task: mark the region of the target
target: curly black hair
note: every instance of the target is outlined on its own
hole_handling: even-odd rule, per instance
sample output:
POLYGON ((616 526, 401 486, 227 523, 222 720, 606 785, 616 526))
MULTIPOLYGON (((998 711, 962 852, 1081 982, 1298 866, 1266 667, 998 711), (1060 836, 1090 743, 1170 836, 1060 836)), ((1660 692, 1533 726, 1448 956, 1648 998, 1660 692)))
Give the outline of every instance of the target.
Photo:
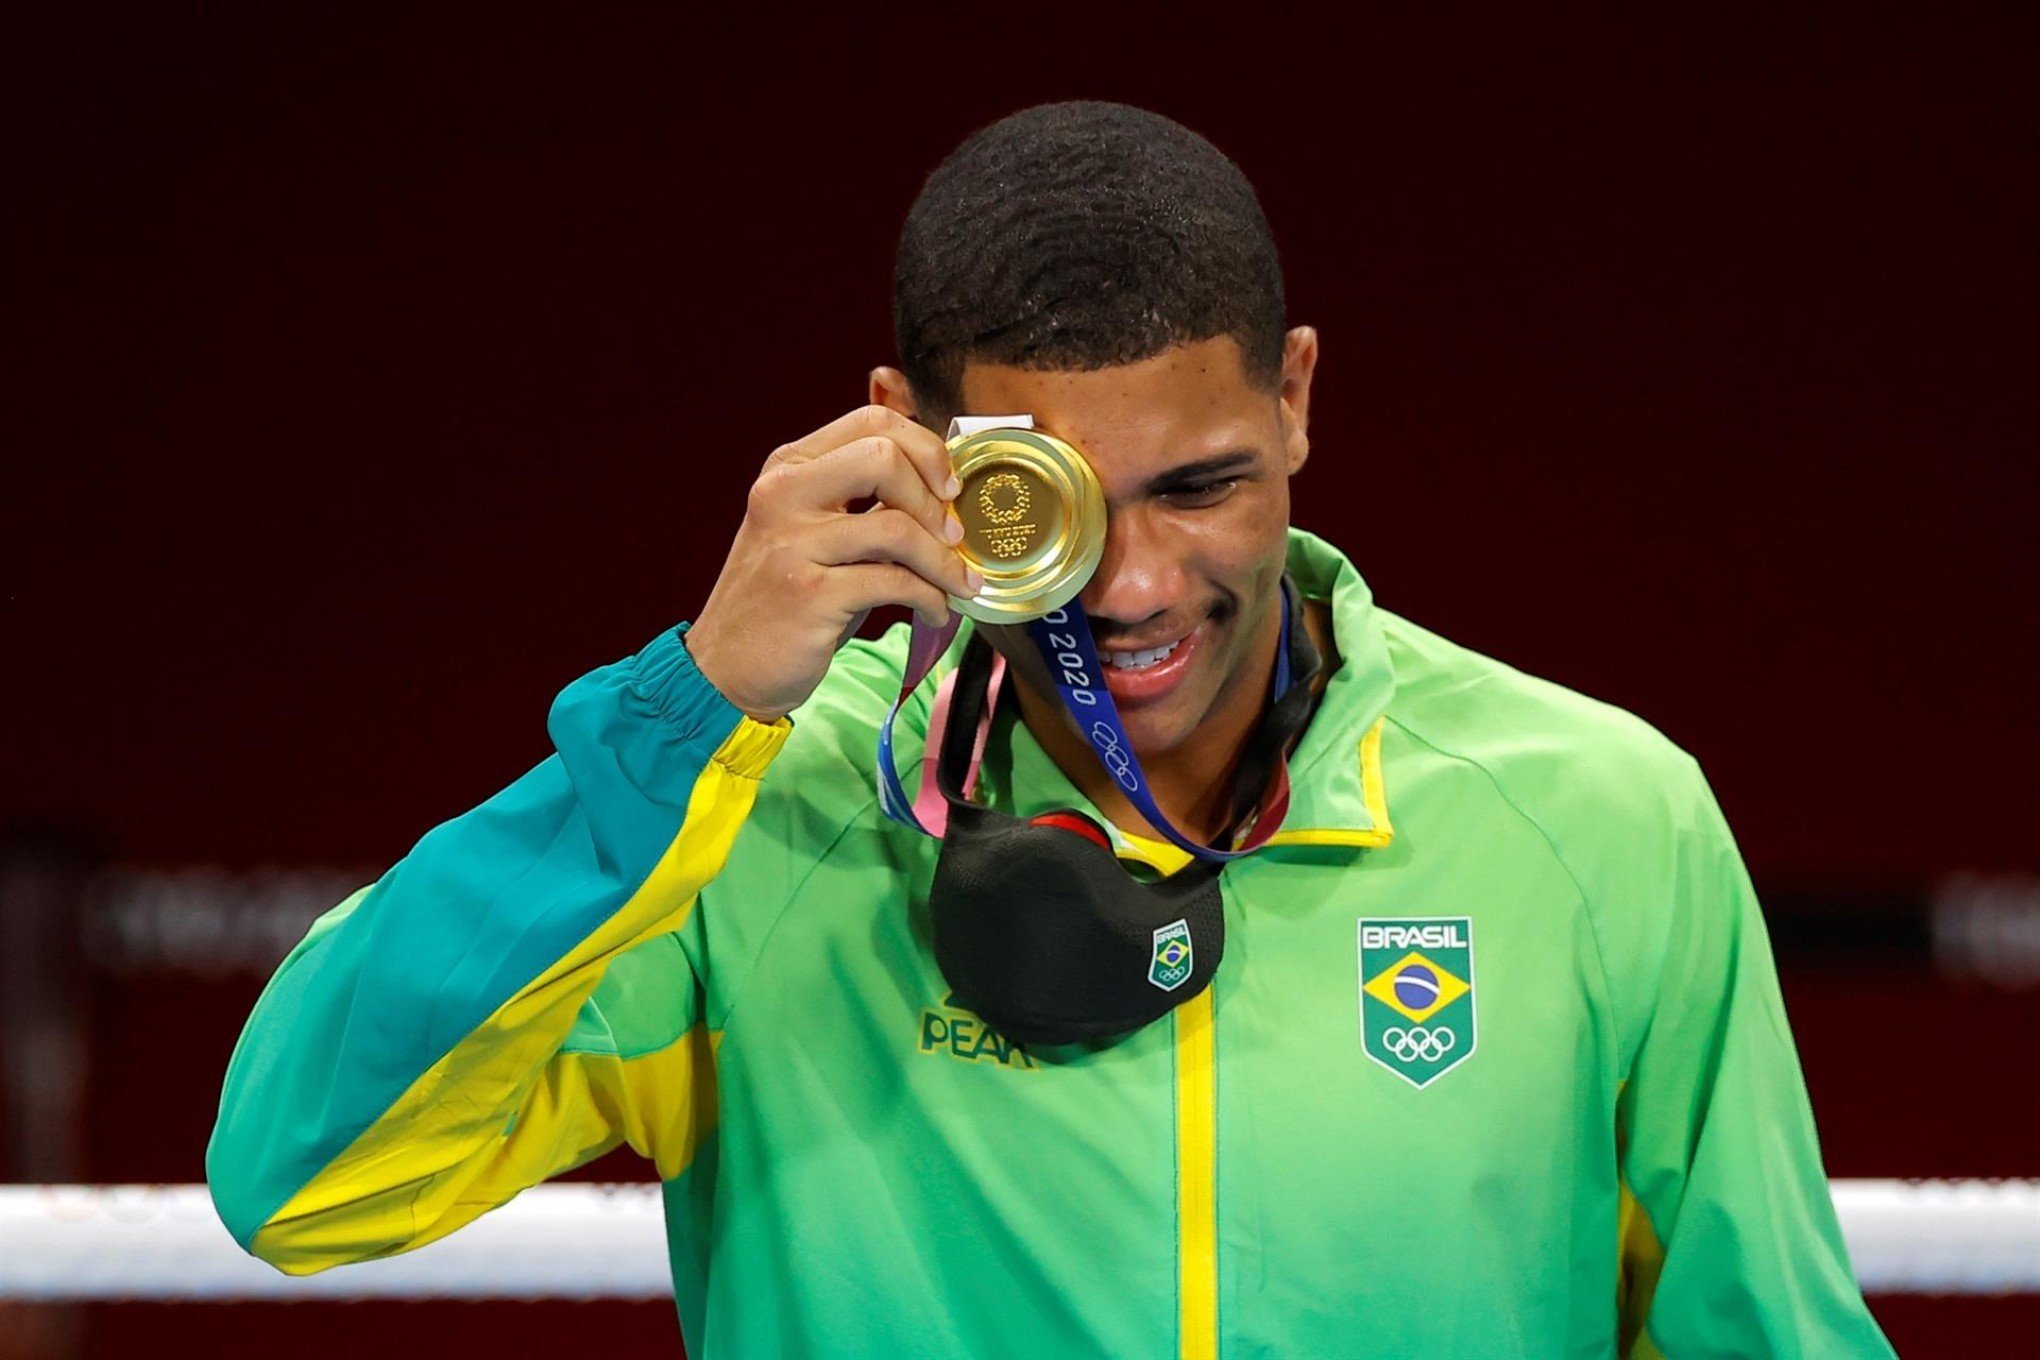
POLYGON ((932 172, 910 210, 900 235, 893 289, 896 349, 925 423, 955 415, 967 358, 1039 370, 1091 370, 1145 359, 1179 345, 1228 333, 1242 346, 1248 380, 1271 392, 1279 386, 1285 327, 1283 280, 1275 244, 1257 195, 1239 167, 1202 136, 1161 115, 1113 102, 1069 101, 1023 109, 971 135, 932 172))

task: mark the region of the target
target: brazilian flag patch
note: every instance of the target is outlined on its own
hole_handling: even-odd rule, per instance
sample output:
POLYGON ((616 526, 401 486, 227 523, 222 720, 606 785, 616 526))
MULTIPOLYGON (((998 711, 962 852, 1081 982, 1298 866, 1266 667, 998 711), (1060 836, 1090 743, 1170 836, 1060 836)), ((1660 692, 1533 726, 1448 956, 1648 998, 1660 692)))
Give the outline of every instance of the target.
POLYGON ((1187 921, 1179 920, 1152 932, 1154 948, 1148 979, 1155 986, 1165 991, 1173 991, 1187 981, 1193 970, 1192 941, 1187 921))
POLYGON ((1472 1056, 1477 1038, 1471 926, 1469 917, 1428 917, 1424 918, 1362 918, 1359 922, 1360 1018, 1366 1056, 1421 1089, 1472 1056))

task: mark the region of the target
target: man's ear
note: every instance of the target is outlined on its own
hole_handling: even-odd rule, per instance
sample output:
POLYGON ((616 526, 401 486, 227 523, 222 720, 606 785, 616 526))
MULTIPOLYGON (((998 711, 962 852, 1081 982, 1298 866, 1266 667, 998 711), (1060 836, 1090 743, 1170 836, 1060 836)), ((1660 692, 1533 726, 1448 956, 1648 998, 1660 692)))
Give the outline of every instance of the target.
POLYGON ((910 385, 905 375, 896 368, 881 366, 873 369, 869 375, 868 399, 871 404, 882 405, 912 419, 918 419, 917 406, 910 385))
POLYGON ((1278 399, 1283 427, 1287 471, 1291 476, 1301 470, 1309 454, 1308 423, 1310 391, 1319 352, 1317 334, 1313 328, 1305 326, 1290 329, 1285 338, 1280 390, 1278 399))

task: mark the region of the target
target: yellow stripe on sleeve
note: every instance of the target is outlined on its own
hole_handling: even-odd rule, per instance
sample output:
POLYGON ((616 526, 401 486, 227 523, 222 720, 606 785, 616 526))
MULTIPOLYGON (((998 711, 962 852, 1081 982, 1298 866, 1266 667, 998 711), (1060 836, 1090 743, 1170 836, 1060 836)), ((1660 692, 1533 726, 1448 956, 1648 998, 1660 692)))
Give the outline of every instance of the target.
POLYGON ((754 802, 757 776, 789 731, 746 719, 697 775, 679 831, 648 878, 623 906, 569 952, 513 995, 412 1084, 390 1108, 287 1202, 256 1234, 254 1253, 289 1274, 306 1274, 342 1262, 385 1256, 436 1240, 532 1184, 636 1136, 666 1165, 683 1166, 714 1119, 712 1061, 699 1026, 660 1054, 625 1060, 614 1078, 598 1072, 599 1055, 555 1053, 610 958, 637 943, 681 926, 700 888, 719 871, 754 802), (665 1101, 708 1093, 709 1104, 683 1117, 671 1109, 653 1118, 625 1111, 655 1083, 665 1101))
POLYGON ((1617 1307, 1619 1330, 1618 1354, 1625 1360, 1666 1360, 1644 1328, 1666 1255, 1646 1212, 1624 1180, 1619 1186, 1617 1307))

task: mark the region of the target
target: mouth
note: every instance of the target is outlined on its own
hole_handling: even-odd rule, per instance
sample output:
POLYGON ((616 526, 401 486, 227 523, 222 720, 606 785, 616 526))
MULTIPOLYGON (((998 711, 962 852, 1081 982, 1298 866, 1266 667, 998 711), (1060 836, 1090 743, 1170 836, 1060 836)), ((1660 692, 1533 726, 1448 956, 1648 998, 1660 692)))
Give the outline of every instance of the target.
POLYGON ((1102 654, 1107 664, 1119 669, 1133 671, 1144 670, 1164 660, 1179 647, 1184 639, 1179 638, 1153 648, 1134 651, 1108 651, 1102 654))
POLYGON ((1132 650, 1101 649, 1100 658, 1104 663, 1106 685, 1116 704, 1123 706, 1150 703, 1170 693, 1183 678, 1201 644, 1207 625, 1206 620, 1200 622, 1185 635, 1147 648, 1132 650))

